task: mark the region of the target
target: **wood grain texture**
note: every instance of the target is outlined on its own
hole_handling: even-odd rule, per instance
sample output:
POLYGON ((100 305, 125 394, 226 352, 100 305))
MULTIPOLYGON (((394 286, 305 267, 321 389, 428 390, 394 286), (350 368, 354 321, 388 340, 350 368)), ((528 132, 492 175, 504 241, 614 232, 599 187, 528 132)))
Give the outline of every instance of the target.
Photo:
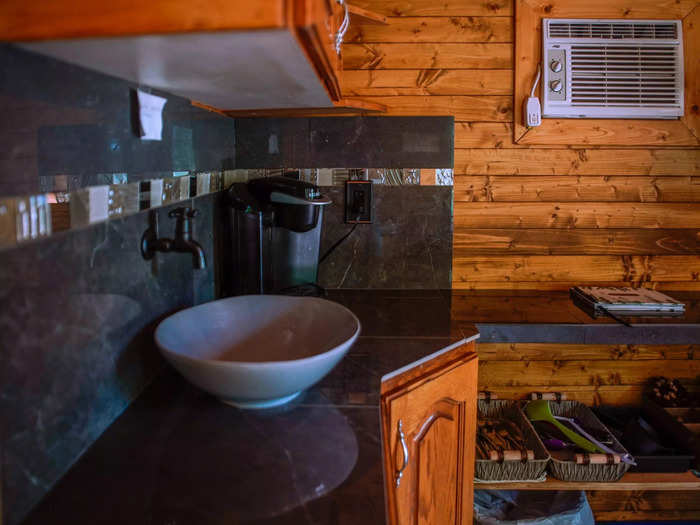
POLYGON ((700 496, 697 491, 662 492, 651 490, 645 491, 641 490, 623 493, 595 490, 587 493, 588 500, 594 513, 605 512, 623 512, 627 514, 642 511, 663 511, 683 509, 685 511, 700 511, 700 496))
POLYGON ((700 177, 610 176, 548 176, 465 176, 457 175, 455 179, 454 202, 641 202, 700 202, 700 177))
MULTIPOLYGON (((451 288, 455 291, 506 291, 513 292, 517 291, 560 292, 568 291, 572 287, 581 285, 581 281, 543 282, 521 282, 502 280, 496 281, 462 282, 453 280, 451 288)), ((694 281, 677 281, 675 282, 656 282, 634 283, 637 286, 669 292, 678 291, 700 291, 700 282, 694 281)), ((612 286, 621 287, 630 286, 629 282, 619 281, 615 282, 609 281, 605 282, 596 280, 591 280, 584 284, 592 286, 612 286)))
POLYGON ((700 149, 687 150, 661 149, 644 150, 620 149, 546 149, 500 149, 496 150, 482 149, 455 149, 455 173, 473 175, 647 175, 691 176, 700 174, 700 149))
POLYGON ((380 97, 364 97, 359 100, 380 104, 386 108, 386 115, 391 116, 453 116, 460 119, 472 119, 496 121, 512 121, 511 97, 505 96, 486 96, 482 97, 466 96, 382 96, 380 97))
POLYGON ((446 522, 466 525, 471 522, 473 493, 471 480, 473 469, 475 444, 477 363, 478 359, 473 351, 474 343, 467 343, 448 351, 430 362, 406 371, 382 383, 381 408, 385 488, 388 523, 395 525, 422 524, 446 522), (398 486, 395 486, 396 472, 406 458, 406 464, 398 486), (398 430, 403 431, 408 457, 404 456, 398 430))
POLYGON ((700 5, 696 5, 692 12, 685 17, 683 21, 684 42, 685 48, 684 52, 685 98, 685 114, 681 119, 696 139, 700 140, 700 5))
POLYGON ((344 44, 343 49, 344 69, 510 69, 512 65, 512 45, 503 43, 486 44, 478 43, 457 44, 453 43, 433 43, 427 44, 401 43, 377 44, 344 44))
POLYGON ((392 17, 387 19, 387 25, 351 24, 345 39, 346 43, 401 43, 405 42, 424 43, 509 43, 513 41, 513 32, 512 21, 511 17, 454 17, 392 17))
POLYGON ((344 70, 342 74, 342 90, 346 96, 457 95, 512 95, 512 70, 460 70, 438 69, 396 70, 378 70, 344 70))
POLYGON ((462 0, 445 0, 438 2, 431 0, 353 0, 353 4, 381 13, 387 16, 415 16, 422 17, 445 16, 508 16, 512 14, 513 5, 511 0, 478 0, 466 2, 462 0))
POLYGON ((633 285, 644 282, 683 281, 700 281, 700 256, 640 256, 568 255, 548 256, 531 255, 525 256, 513 255, 511 256, 454 256, 453 281, 483 281, 552 282, 557 281, 585 283, 592 281, 603 281, 626 282, 633 285))
MULTIPOLYGON (((568 385, 565 389, 568 399, 582 402, 590 406, 613 405, 637 405, 641 403, 643 390, 642 386, 628 385, 596 385, 578 386, 568 385)), ((552 392, 561 392, 565 388, 544 386, 526 387, 493 386, 489 387, 489 391, 500 399, 528 399, 531 391, 552 392)), ((480 385, 479 390, 483 389, 484 385, 480 385)))
POLYGON ((115 0, 107 3, 78 0, 35 2, 24 2, 16 0, 4 0, 0 5, 0 38, 5 41, 42 40, 52 38, 69 38, 204 31, 272 28, 286 26, 286 16, 284 2, 263 0, 210 0, 193 2, 189 0, 155 0, 145 3, 134 0, 115 0))
POLYGON ((643 145, 647 146, 699 146, 700 142, 687 126, 676 120, 622 120, 600 119, 543 119, 543 125, 528 132, 519 140, 519 144, 526 145, 532 144, 547 145, 593 145, 616 146, 643 145))
POLYGON ((700 228, 700 203, 608 203, 604 202, 590 203, 544 203, 522 202, 516 205, 506 202, 471 202, 455 209, 454 222, 456 228, 561 228, 565 229, 580 228, 659 228, 663 229, 684 228, 700 228))
POLYGON ((700 359, 700 344, 692 345, 648 345, 614 344, 609 345, 579 344, 518 343, 478 343, 477 350, 480 362, 489 361, 540 361, 587 360, 594 361, 619 360, 623 361, 634 360, 662 360, 666 359, 679 360, 700 359))
POLYGON ((552 361, 489 361, 480 361, 479 370, 479 388, 489 390, 493 387, 504 386, 525 386, 534 391, 540 386, 556 386, 561 387, 595 385, 642 385, 650 378, 658 375, 661 369, 667 377, 692 380, 700 373, 700 361, 696 360, 621 361, 594 361, 584 360, 552 361))
POLYGON ((610 255, 700 255, 700 231, 689 229, 573 229, 465 229, 457 227, 453 233, 453 251, 454 257, 473 255, 574 255, 578 254, 587 255, 601 254, 610 255))

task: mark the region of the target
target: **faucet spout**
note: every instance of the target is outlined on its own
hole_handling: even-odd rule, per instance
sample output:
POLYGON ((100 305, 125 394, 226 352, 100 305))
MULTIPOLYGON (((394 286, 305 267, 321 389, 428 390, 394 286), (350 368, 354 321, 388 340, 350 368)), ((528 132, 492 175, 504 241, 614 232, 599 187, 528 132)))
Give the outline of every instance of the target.
POLYGON ((141 246, 142 255, 147 260, 152 258, 156 252, 169 252, 190 253, 192 256, 193 269, 202 269, 206 268, 206 257, 203 249, 199 243, 192 239, 191 234, 191 221, 199 212, 190 208, 177 208, 169 213, 169 217, 176 218, 175 235, 175 239, 163 238, 158 238, 157 223, 155 228, 149 228, 143 235, 141 246))
POLYGON ((192 255, 193 269, 202 269, 206 268, 206 257, 203 249, 199 243, 190 239, 186 240, 177 237, 172 243, 171 251, 174 251, 182 253, 189 253, 192 255))

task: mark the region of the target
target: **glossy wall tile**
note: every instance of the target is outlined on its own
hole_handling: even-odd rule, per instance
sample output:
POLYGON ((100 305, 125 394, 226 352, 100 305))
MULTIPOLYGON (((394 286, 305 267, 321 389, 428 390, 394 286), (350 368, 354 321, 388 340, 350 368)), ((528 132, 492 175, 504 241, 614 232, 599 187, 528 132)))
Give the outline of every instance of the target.
MULTIPOLYGON (((143 389, 163 365, 152 340, 152 332, 159 319, 176 310, 216 298, 215 275, 221 270, 218 264, 216 202, 222 194, 201 197, 188 202, 201 213, 194 221, 194 237, 203 247, 210 263, 205 270, 193 270, 189 254, 170 253, 159 254, 151 261, 144 261, 139 250, 141 236, 149 224, 149 213, 143 213, 68 232, 3 253, 0 269, 0 300, 3 305, 0 321, 0 385, 0 421, 2 430, 4 523, 15 524, 43 496, 73 462, 143 389)), ((175 221, 167 216, 173 206, 157 209, 162 235, 172 236, 175 221)))

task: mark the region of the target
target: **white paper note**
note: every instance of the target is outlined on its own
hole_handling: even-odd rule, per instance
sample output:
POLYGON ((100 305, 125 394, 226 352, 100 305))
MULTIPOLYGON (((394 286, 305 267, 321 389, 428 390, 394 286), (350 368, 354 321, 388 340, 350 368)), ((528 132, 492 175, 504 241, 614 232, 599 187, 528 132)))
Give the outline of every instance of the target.
POLYGON ((163 125, 162 112, 167 99, 138 90, 137 92, 139 105, 139 114, 141 134, 141 140, 162 140, 162 131, 163 125))

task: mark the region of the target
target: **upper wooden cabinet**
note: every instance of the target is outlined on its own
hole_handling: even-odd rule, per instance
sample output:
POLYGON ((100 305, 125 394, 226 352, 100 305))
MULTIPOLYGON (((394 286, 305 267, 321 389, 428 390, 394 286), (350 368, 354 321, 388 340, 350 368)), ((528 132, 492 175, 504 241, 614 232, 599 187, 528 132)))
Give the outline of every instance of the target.
MULTIPOLYGON (((83 0, 51 0, 36 2, 6 0, 0 3, 0 40, 15 43, 26 49, 178 95, 220 110, 242 110, 353 107, 353 103, 341 99, 340 76, 342 61, 336 49, 335 39, 345 17, 345 7, 336 0, 156 0, 145 2, 133 0, 114 0, 106 3, 83 0)), ((357 106, 365 110, 381 111, 383 107, 357 102, 357 106)))
POLYGON ((384 477, 388 525, 468 525, 472 523, 473 501, 473 483, 476 425, 478 360, 474 351, 475 343, 470 339, 448 347, 424 359, 386 376, 382 379, 381 394, 381 419, 384 477))

